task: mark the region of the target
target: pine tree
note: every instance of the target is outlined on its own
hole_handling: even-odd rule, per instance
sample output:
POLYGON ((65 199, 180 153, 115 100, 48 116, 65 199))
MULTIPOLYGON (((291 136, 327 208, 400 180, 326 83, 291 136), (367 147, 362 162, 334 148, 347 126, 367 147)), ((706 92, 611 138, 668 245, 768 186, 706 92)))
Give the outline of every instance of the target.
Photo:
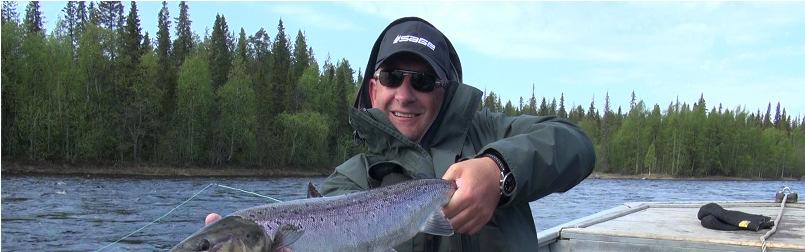
POLYGON ((142 154, 143 137, 150 133, 150 124, 146 121, 151 121, 150 106, 149 101, 142 100, 145 98, 141 92, 145 81, 141 64, 141 59, 144 52, 142 45, 143 36, 141 33, 140 21, 136 2, 132 1, 129 13, 127 16, 120 43, 121 49, 120 59, 121 61, 119 70, 121 74, 119 80, 123 85, 117 89, 117 98, 121 103, 121 121, 119 126, 121 135, 126 137, 128 141, 119 143, 121 150, 131 150, 131 160, 139 161, 142 154))
POLYGON ((170 25, 171 25, 170 16, 166 1, 163 1, 158 16, 158 23, 156 55, 159 67, 161 70, 156 73, 157 84, 162 91, 163 95, 162 102, 162 120, 168 122, 175 112, 176 102, 176 66, 171 54, 170 25))
POLYGON ((544 96, 540 104, 539 110, 537 110, 537 115, 543 116, 549 114, 549 108, 545 98, 544 96))
POLYGON ((291 58, 289 46, 282 20, 280 20, 277 28, 278 32, 275 37, 272 49, 272 67, 273 71, 270 75, 274 98, 270 100, 273 101, 271 109, 276 112, 275 115, 289 110, 290 99, 289 78, 291 63, 291 58))
MULTIPOLYGON (((76 9, 76 29, 78 34, 82 34, 85 30, 86 25, 88 22, 88 15, 87 8, 84 1, 78 1, 76 9)), ((79 41, 74 42, 77 44, 78 42, 79 41)), ((79 37, 78 35, 75 37, 79 37)))
POLYGON ((229 30, 224 15, 216 15, 216 17, 211 36, 209 40, 210 47, 209 52, 209 64, 212 81, 213 90, 216 90, 226 82, 232 60, 230 49, 228 44, 230 40, 229 35, 229 30))
POLYGON ((244 61, 244 63, 250 58, 247 44, 248 42, 245 31, 243 28, 241 28, 238 39, 237 43, 238 43, 236 48, 235 51, 236 59, 239 58, 244 61))
POLYGON ((40 34, 40 36, 44 36, 45 33, 43 29, 43 20, 42 15, 40 9, 39 1, 30 1, 26 8, 26 13, 25 17, 24 26, 28 33, 40 34))
POLYGON ((19 23, 19 16, 17 12, 16 13, 17 7, 17 2, 15 1, 4 1, 2 2, 2 6, 1 17, 2 23, 12 22, 13 23, 19 23))
POLYGON ((123 17, 124 9, 123 4, 119 1, 100 1, 98 4, 97 9, 99 16, 98 24, 102 27, 106 28, 113 31, 122 28, 125 22, 123 17))
POLYGON ((189 18, 189 7, 185 1, 181 1, 179 5, 180 11, 177 19, 176 34, 176 39, 173 44, 174 48, 173 50, 174 60, 177 66, 181 66, 186 58, 190 53, 194 46, 193 33, 190 26, 192 22, 189 18))
POLYGON ((293 111, 298 111, 302 102, 301 95, 298 91, 298 80, 310 64, 310 60, 311 56, 308 52, 308 48, 305 36, 303 32, 299 30, 296 37, 293 50, 291 71, 289 80, 290 102, 289 108, 293 111))
POLYGON ((775 128, 780 128, 781 118, 782 117, 781 112, 781 108, 779 100, 776 107, 776 108, 774 117, 772 123, 773 124, 775 128))
POLYGON ((548 108, 548 115, 556 115, 557 113, 557 106, 556 99, 554 98, 552 98, 552 100, 548 108))
POLYGON ((270 65, 272 58, 270 51, 270 38, 265 29, 261 28, 249 39, 251 48, 254 50, 254 61, 248 64, 248 70, 252 75, 254 89, 257 103, 256 118, 257 122, 255 135, 257 144, 257 155, 256 159, 259 164, 264 164, 269 155, 269 149, 273 135, 273 120, 276 115, 271 107, 273 103, 272 98, 275 96, 271 93, 272 89, 270 82, 270 65))
POLYGON ((77 39, 78 29, 78 12, 77 7, 75 1, 68 1, 66 5, 62 10, 64 17, 62 24, 62 29, 66 31, 67 35, 73 43, 77 43, 78 37, 77 39))
POLYGON ((564 102, 564 97, 563 93, 561 93, 559 107, 559 109, 557 113, 560 118, 568 118, 567 111, 566 113, 564 102))
POLYGON ((125 67, 133 68, 140 65, 140 58, 143 54, 142 41, 143 40, 142 29, 140 26, 140 21, 136 2, 132 1, 131 4, 130 11, 126 19, 123 35, 121 39, 121 55, 123 59, 125 67))
POLYGON ((595 108, 594 102, 594 98, 593 98, 587 111, 586 118, 588 120, 594 120, 598 118, 598 115, 595 108))
POLYGON ((535 97, 535 87, 533 83, 532 84, 532 94, 529 100, 528 109, 526 109, 526 114, 535 115, 537 115, 538 114, 537 109, 537 101, 535 97))

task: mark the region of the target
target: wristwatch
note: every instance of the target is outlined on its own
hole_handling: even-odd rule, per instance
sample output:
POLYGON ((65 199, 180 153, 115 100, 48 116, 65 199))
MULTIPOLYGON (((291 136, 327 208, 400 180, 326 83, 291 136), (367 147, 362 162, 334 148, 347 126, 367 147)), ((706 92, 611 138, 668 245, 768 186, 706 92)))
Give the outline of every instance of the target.
POLYGON ((494 161, 497 165, 500 171, 500 196, 504 198, 510 197, 514 191, 516 186, 516 182, 512 173, 511 175, 511 170, 505 165, 503 163, 500 158, 496 155, 491 153, 486 153, 481 156, 488 157, 494 161))

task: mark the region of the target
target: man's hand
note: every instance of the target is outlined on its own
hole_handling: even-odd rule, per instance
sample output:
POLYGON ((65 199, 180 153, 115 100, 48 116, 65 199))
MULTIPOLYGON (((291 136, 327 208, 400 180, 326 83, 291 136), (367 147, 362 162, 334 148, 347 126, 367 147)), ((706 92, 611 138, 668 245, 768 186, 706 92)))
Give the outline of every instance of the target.
POLYGON ((468 234, 474 234, 480 231, 483 226, 488 223, 497 206, 500 199, 500 171, 495 162, 489 156, 467 160, 451 165, 442 178, 448 180, 456 180, 458 188, 448 203, 443 209, 452 226, 457 233, 468 234))

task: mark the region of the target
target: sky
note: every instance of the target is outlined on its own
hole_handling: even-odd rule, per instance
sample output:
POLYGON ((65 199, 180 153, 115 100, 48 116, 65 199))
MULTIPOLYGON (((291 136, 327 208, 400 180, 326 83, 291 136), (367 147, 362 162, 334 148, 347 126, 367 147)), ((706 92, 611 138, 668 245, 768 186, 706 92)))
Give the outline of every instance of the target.
MULTIPOLYGON (((708 108, 720 105, 731 111, 740 106, 749 112, 764 111, 771 102, 773 114, 778 101, 793 119, 805 115, 805 2, 423 2, 188 2, 193 31, 201 37, 211 29, 216 14, 224 15, 231 31, 237 33, 242 27, 249 36, 263 27, 273 39, 279 19, 283 21, 291 41, 301 29, 321 66, 329 55, 333 62, 345 58, 356 71, 365 68, 371 46, 385 26, 395 19, 406 16, 419 16, 432 23, 448 37, 457 49, 464 70, 464 82, 481 90, 498 94, 504 104, 509 101, 517 107, 521 96, 526 102, 533 92, 539 101, 543 97, 557 100, 564 93, 566 107, 582 106, 586 111, 593 100, 598 111, 603 110, 604 98, 608 92, 613 111, 620 106, 628 112, 631 92, 650 108, 657 103, 663 111, 675 100, 693 105, 703 94, 708 108)), ((155 39, 157 15, 162 2, 137 2, 143 29, 155 39)), ((52 31, 65 2, 41 2, 48 31, 52 31)), ((171 18, 178 17, 178 2, 168 2, 171 18)), ((22 17, 27 3, 19 2, 18 12, 22 17)), ((175 21, 171 33, 175 37, 175 21)), ((129 2, 124 2, 128 14, 129 2)))

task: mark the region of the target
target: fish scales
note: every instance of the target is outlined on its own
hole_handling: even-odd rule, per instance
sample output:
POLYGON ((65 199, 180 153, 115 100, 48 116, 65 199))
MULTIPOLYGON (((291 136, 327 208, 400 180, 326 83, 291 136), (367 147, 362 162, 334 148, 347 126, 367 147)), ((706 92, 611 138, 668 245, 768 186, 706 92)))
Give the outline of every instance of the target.
POLYGON ((381 251, 385 251, 390 244, 398 244, 414 236, 432 213, 439 210, 449 200, 450 182, 437 179, 428 179, 393 185, 373 190, 330 197, 312 198, 255 207, 238 211, 232 214, 254 221, 265 229, 267 235, 272 236, 281 225, 288 224, 300 227, 306 232, 290 247, 295 251, 381 251), (410 237, 403 240, 399 237, 410 237), (332 241, 342 241, 337 244, 332 241))
POLYGON ((456 188, 455 181, 436 179, 423 179, 404 182, 389 186, 337 196, 312 198, 270 204, 239 210, 220 220, 207 226, 176 245, 171 251, 271 251, 285 246, 297 252, 310 251, 388 251, 393 247, 413 237, 419 232, 441 235, 452 235, 452 228, 443 214, 441 209, 449 200, 456 188))

